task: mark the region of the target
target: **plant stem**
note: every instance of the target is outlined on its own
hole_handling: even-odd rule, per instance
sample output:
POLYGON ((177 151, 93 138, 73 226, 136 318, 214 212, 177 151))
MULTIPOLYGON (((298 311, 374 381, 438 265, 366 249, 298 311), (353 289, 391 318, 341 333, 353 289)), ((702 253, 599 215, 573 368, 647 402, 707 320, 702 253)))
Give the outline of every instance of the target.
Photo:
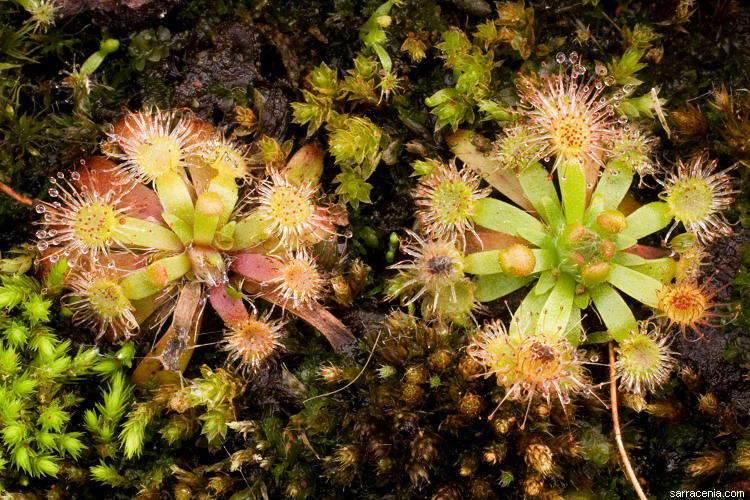
POLYGON ((609 349, 610 384, 611 402, 612 414, 614 426, 615 438, 627 474, 640 500, 647 500, 636 475, 632 467, 623 443, 620 429, 618 409, 616 380, 616 376, 614 360, 614 346, 611 340, 608 345, 609 349))
POLYGON ((0 190, 18 202, 27 205, 33 205, 33 200, 22 195, 13 190, 11 187, 0 181, 0 190))

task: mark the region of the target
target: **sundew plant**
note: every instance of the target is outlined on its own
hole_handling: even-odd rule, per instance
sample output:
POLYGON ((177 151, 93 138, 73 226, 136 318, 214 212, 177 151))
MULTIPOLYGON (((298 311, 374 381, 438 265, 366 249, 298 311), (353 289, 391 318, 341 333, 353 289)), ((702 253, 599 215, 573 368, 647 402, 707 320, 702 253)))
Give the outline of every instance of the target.
POLYGON ((171 314, 170 327, 132 377, 138 383, 157 377, 169 382, 184 368, 195 344, 204 308, 209 302, 227 325, 224 347, 234 368, 246 373, 256 368, 277 350, 284 335, 282 326, 243 305, 243 293, 255 294, 307 320, 327 336, 336 350, 346 349, 352 337, 348 330, 319 304, 325 293, 323 272, 316 263, 313 245, 336 236, 335 224, 347 220, 334 217, 332 208, 319 202, 317 181, 322 171, 322 151, 311 143, 286 162, 291 145, 280 146, 272 140, 261 141, 260 159, 255 167, 241 146, 225 138, 219 131, 185 111, 150 109, 130 114, 112 127, 103 149, 109 158, 94 156, 68 175, 61 173, 50 179, 52 203, 40 202, 35 210, 42 215, 36 248, 44 253, 40 263, 56 263, 64 259, 70 267, 63 300, 73 313, 73 321, 94 328, 98 338, 129 338, 157 310, 164 323, 171 314))
POLYGON ((493 143, 473 131, 458 129, 445 137, 451 150, 464 164, 463 170, 434 160, 418 161, 414 166, 421 179, 414 194, 425 240, 415 234, 403 250, 415 258, 392 266, 401 272, 391 281, 391 296, 403 296, 405 305, 423 297, 423 313, 436 318, 467 319, 482 303, 501 298, 526 286, 527 291, 507 329, 495 322, 479 332, 469 351, 494 374, 510 396, 530 402, 536 392, 549 399, 551 390, 565 406, 572 392, 592 392, 574 348, 583 341, 600 342, 612 339, 620 344, 618 370, 625 388, 640 394, 663 383, 674 364, 663 327, 638 326, 649 310, 632 305, 639 303, 651 309, 655 318, 665 318, 667 327, 678 325, 684 335, 700 336, 696 327, 720 316, 708 284, 699 285, 695 268, 702 246, 732 232, 720 211, 731 203, 733 191, 727 171, 714 174, 715 164, 699 157, 665 175, 652 158, 655 142, 646 127, 619 110, 625 99, 633 103, 634 84, 619 85, 603 65, 592 76, 577 54, 555 56, 556 70, 543 63, 539 74, 517 76, 518 107, 505 110, 504 116, 513 118, 493 143), (643 178, 653 173, 664 190, 658 200, 639 205, 629 194, 636 174, 643 178), (588 338, 584 311, 596 315, 607 330, 588 338), (652 247, 638 242, 669 227, 669 243, 652 247), (477 179, 483 178, 507 200, 498 199, 479 186, 477 179), (677 227, 684 227, 688 232, 674 236, 677 227))

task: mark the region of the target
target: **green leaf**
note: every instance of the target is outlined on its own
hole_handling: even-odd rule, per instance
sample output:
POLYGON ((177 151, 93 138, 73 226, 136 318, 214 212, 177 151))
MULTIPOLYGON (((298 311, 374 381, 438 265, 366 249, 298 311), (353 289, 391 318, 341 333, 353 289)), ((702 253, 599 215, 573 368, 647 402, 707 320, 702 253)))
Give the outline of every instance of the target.
POLYGON ((155 188, 160 201, 167 212, 182 220, 185 224, 192 226, 193 223, 194 211, 193 199, 187 186, 178 173, 174 172, 169 172, 155 179, 155 188))
POLYGON ((564 162, 558 169, 558 177, 560 184, 563 208, 568 225, 578 222, 582 222, 586 204, 586 181, 583 170, 586 166, 576 161, 564 162))
POLYGON ((584 310, 588 307, 590 299, 590 294, 587 290, 583 293, 574 295, 574 304, 579 308, 584 310))
POLYGON ((582 343, 583 345, 594 344, 600 344, 609 342, 612 338, 608 331, 598 331, 596 332, 590 332, 586 334, 586 340, 582 343))
POLYGON ((82 451, 87 448, 81 441, 80 439, 84 434, 80 432, 72 432, 61 435, 58 444, 58 449, 62 452, 67 453, 76 460, 82 451))
POLYGON ((651 277, 663 283, 669 283, 675 277, 677 265, 676 261, 669 257, 664 258, 647 260, 645 264, 634 266, 630 266, 630 269, 651 277))
POLYGON ((559 204, 559 200, 551 198, 547 196, 542 196, 541 200, 542 210, 540 210, 540 214, 556 234, 562 232, 566 224, 565 219, 559 204))
POLYGON ((539 323, 545 333, 553 342, 565 336, 567 332, 566 329, 573 307, 573 299, 575 292, 575 281, 571 275, 564 273, 558 276, 555 284, 548 298, 540 312, 540 316, 539 323))
POLYGON ((526 227, 519 227, 517 230, 518 235, 530 243, 540 247, 548 248, 554 246, 554 238, 546 232, 538 231, 538 230, 526 227))
POLYGON ((475 214, 472 218, 475 223, 486 228, 512 235, 518 236, 517 228, 521 227, 528 228, 543 233, 546 231, 545 226, 537 219, 520 209, 507 203, 491 198, 483 198, 475 202, 475 214))
POLYGON ((571 345, 576 346, 580 344, 583 331, 581 321, 581 309, 574 305, 571 311, 568 322, 565 328, 565 335, 567 340, 571 345))
POLYGON ((514 334, 520 331, 523 335, 531 333, 537 326, 539 318, 539 311, 541 311, 549 296, 549 293, 538 295, 531 291, 526 296, 514 314, 514 316, 509 328, 508 327, 509 334, 514 334))
POLYGON ((549 271, 542 272, 535 287, 534 288, 533 292, 537 295, 545 294, 555 285, 556 281, 556 273, 551 270, 547 270, 549 271))
POLYGON ((624 198, 632 183, 634 175, 632 172, 622 171, 615 173, 607 169, 599 180, 594 195, 601 195, 604 205, 603 210, 612 210, 616 209, 624 198))
POLYGON ((656 295, 656 291, 661 289, 662 283, 649 276, 620 265, 612 264, 607 280, 611 284, 628 295, 648 306, 658 309, 658 299, 656 295))
POLYGON ((126 478, 121 475, 113 465, 109 465, 101 461, 99 465, 90 467, 90 471, 92 476, 95 480, 113 487, 119 487, 125 485, 127 482, 126 478))
POLYGON ((243 219, 238 221, 234 233, 234 241, 232 249, 233 251, 243 250, 257 244, 261 243, 269 237, 265 231, 266 224, 262 222, 258 216, 257 212, 253 212, 243 219))
POLYGON ((669 206, 666 202, 652 202, 641 207, 627 217, 628 226, 620 235, 629 236, 637 240, 651 234, 664 228, 672 221, 672 215, 669 206))
MULTIPOLYGON (((482 275, 487 275, 499 273, 504 273, 499 261, 500 255, 504 250, 488 250, 490 251, 479 252, 466 256, 464 262, 464 272, 471 274, 482 275)), ((531 249, 536 259, 536 264, 532 274, 552 268, 556 259, 554 251, 543 249, 531 249)))
POLYGON ((544 217, 547 208, 543 202, 544 197, 549 199, 555 205, 557 205, 557 211, 560 212, 558 198, 559 198, 553 182, 549 179, 549 175, 546 169, 540 163, 536 162, 520 172, 518 179, 528 199, 534 207, 543 217, 546 222, 554 227, 554 225, 548 218, 544 217))
POLYGON ((126 245, 131 245, 147 249, 168 250, 166 251, 180 252, 184 250, 182 243, 177 235, 164 226, 143 220, 131 217, 126 217, 125 222, 117 227, 115 231, 118 238, 126 245))
POLYGON ((607 327, 612 336, 615 340, 620 341, 633 331, 637 331, 638 327, 634 315, 619 293, 612 288, 609 284, 603 283, 590 289, 591 298, 595 305, 599 314, 607 327))
POLYGON ((515 174, 515 171, 505 168, 501 161, 490 155, 477 149, 477 144, 483 144, 490 145, 490 141, 479 134, 466 130, 459 130, 454 133, 446 136, 445 139, 451 151, 462 161, 491 185, 520 207, 526 210, 533 210, 533 206, 526 197, 523 188, 515 174))
POLYGON ((510 277, 502 273, 496 274, 477 276, 473 281, 477 289, 474 294, 475 298, 480 302, 488 302, 504 296, 518 289, 531 282, 534 278, 530 276, 524 277, 510 277))

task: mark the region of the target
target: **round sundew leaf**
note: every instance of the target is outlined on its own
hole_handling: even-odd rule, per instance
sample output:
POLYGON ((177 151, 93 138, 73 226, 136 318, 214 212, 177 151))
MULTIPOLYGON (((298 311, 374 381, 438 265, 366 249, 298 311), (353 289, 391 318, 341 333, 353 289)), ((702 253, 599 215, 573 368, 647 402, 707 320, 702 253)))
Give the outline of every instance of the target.
MULTIPOLYGON (((474 301, 475 297, 472 289, 473 287, 468 280, 454 284, 455 296, 455 302, 453 299, 453 292, 447 287, 439 292, 436 307, 437 313, 442 317, 446 317, 458 325, 465 326, 474 305, 474 301)), ((431 305, 431 301, 426 300, 422 302, 423 308, 428 305, 431 305)))
POLYGON ((632 332, 637 331, 638 327, 637 322, 632 312, 627 304, 617 291, 612 288, 609 284, 604 283, 590 289, 591 298, 595 305, 600 316, 614 339, 620 341, 632 332))
POLYGON ((296 304, 292 301, 286 300, 280 292, 266 288, 251 280, 246 280, 243 284, 243 289, 247 292, 257 295, 272 303, 282 307, 288 312, 297 316, 308 323, 322 333, 327 339, 336 353, 345 353, 351 351, 356 343, 356 339, 349 329, 334 316, 322 306, 314 302, 308 305, 296 304))

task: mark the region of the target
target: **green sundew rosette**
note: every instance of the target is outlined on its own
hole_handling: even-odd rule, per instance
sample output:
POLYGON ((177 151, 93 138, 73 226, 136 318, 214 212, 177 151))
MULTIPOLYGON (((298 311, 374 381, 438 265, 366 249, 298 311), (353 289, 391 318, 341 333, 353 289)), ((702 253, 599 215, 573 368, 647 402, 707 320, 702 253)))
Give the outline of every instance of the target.
MULTIPOLYGON (((520 238, 534 255, 534 269, 528 276, 503 266, 503 249, 486 249, 466 256, 465 272, 474 275, 475 297, 482 302, 492 301, 527 285, 535 283, 517 314, 538 313, 535 324, 554 339, 568 335, 573 321, 592 301, 613 339, 620 340, 638 328, 635 317, 622 293, 652 308, 659 307, 655 292, 674 277, 676 262, 670 258, 646 259, 638 255, 638 240, 667 227, 673 219, 666 202, 652 202, 625 216, 616 211, 632 184, 633 173, 605 171, 595 186, 588 185, 581 163, 575 160, 562 162, 557 170, 558 190, 548 178, 548 172, 538 163, 531 164, 517 175, 527 205, 533 206, 534 213, 493 197, 477 200, 473 222, 482 228, 520 238)), ((451 148, 475 170, 482 172, 489 160, 479 157, 475 147, 466 140, 455 141, 451 148), (478 161, 482 164, 476 168, 471 161, 478 161)), ((576 345, 580 342, 579 335, 570 334, 570 342, 576 345)), ((510 182, 512 198, 517 196, 515 183, 510 182)))

